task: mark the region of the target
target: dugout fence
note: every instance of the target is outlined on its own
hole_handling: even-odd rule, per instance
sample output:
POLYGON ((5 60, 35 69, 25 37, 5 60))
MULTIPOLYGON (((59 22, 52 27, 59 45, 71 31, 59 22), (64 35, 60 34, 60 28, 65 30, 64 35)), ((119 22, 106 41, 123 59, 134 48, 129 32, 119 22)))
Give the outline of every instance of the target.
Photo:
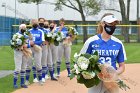
MULTIPOLYGON (((125 37, 124 33, 121 32, 123 32, 123 28, 128 28, 128 31, 130 42, 137 42, 139 37, 140 31, 140 25, 117 25, 116 31, 115 31, 114 35, 121 40, 124 41, 124 35, 125 37)), ((10 42, 9 42, 13 34, 17 32, 19 29, 19 25, 12 25, 10 29, 9 27, 8 30, 4 31, 0 31, 0 39, 1 37, 0 42, 0 46, 3 46, 10 45, 10 42)), ((75 27, 79 34, 76 41, 75 40, 76 44, 78 42, 82 42, 83 40, 83 28, 82 28, 83 26, 87 27, 87 31, 88 37, 92 36, 96 34, 97 25, 82 25, 76 24, 78 25, 67 25, 65 26, 70 26, 75 27)), ((31 27, 31 25, 27 25, 27 28, 30 29, 31 27)))

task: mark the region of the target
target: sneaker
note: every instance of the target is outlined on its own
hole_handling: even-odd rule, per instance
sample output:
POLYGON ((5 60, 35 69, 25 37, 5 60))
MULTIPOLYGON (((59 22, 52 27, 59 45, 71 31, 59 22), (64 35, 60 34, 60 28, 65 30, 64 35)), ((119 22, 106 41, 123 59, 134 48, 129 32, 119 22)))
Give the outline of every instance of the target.
POLYGON ((58 81, 58 79, 54 77, 52 77, 51 80, 56 81, 58 81))
POLYGON ((55 74, 55 76, 59 78, 60 76, 60 74, 55 74))
POLYGON ((45 78, 46 80, 50 78, 48 75, 45 75, 45 78))
POLYGON ((16 85, 12 86, 16 89, 19 87, 16 85))
POLYGON ((24 88, 28 88, 28 86, 24 84, 22 84, 21 87, 24 88))
POLYGON ((68 74, 68 77, 72 76, 70 75, 72 74, 68 74))
POLYGON ((37 78, 36 78, 32 81, 35 83, 39 82, 37 78))
POLYGON ((42 82, 45 83, 45 78, 42 78, 42 82))
POLYGON ((26 80, 25 83, 25 85, 28 85, 26 86, 30 85, 30 82, 26 80))
POLYGON ((44 83, 41 81, 43 80, 39 81, 39 85, 42 86, 43 86, 44 83))

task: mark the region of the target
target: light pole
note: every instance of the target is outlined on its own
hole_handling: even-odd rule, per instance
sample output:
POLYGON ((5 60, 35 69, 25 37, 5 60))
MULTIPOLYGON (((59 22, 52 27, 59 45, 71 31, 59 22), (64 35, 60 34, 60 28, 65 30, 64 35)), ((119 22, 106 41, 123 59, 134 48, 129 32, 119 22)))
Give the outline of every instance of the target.
POLYGON ((2 7, 4 7, 5 9, 5 15, 3 25, 3 30, 5 30, 6 32, 6 3, 2 3, 2 7))
MULTIPOLYGON (((137 24, 140 25, 140 21, 139 14, 139 0, 137 0, 137 24)), ((140 27, 138 25, 137 30, 138 28, 137 32, 138 30, 138 38, 137 42, 140 42, 140 27)))
POLYGON ((16 25, 16 10, 17 12, 16 7, 16 0, 15 1, 15 20, 14 24, 16 25))
POLYGON ((37 18, 39 18, 39 2, 37 2, 37 18))

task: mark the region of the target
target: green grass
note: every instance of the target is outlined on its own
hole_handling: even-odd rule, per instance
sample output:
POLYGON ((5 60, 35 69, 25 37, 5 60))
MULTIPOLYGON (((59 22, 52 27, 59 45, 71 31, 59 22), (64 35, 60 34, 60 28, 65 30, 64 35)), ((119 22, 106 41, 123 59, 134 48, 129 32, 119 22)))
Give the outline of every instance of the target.
POLYGON ((126 52, 127 58, 126 64, 127 63, 140 63, 140 50, 139 46, 140 48, 140 43, 129 43, 131 44, 127 43, 125 44, 124 44, 126 52))
POLYGON ((0 48, 0 70, 13 70, 14 68, 14 62, 13 55, 14 57, 13 53, 13 50, 8 46, 3 46, 1 47, 0 48))
MULTIPOLYGON (((0 47, 0 70, 14 70, 14 64, 13 55, 13 51, 10 47, 6 46, 2 46, 4 47, 0 47)), ((139 59, 140 53, 140 43, 129 43, 124 44, 126 51, 128 61, 127 59, 126 63, 140 63, 140 57, 139 59)), ((14 91, 12 84, 13 84, 13 75, 9 75, 9 76, 2 78, 0 78, 0 93, 9 93, 13 91, 14 91)), ((78 43, 80 44, 74 45, 72 46, 71 61, 73 57, 73 56, 76 51, 78 54, 81 49, 83 45, 84 44, 78 43)), ((66 66, 65 67, 65 62, 62 62, 61 69, 62 70, 64 70, 66 66)), ((31 75, 30 82, 32 82, 32 76, 33 76, 31 72, 31 75)))

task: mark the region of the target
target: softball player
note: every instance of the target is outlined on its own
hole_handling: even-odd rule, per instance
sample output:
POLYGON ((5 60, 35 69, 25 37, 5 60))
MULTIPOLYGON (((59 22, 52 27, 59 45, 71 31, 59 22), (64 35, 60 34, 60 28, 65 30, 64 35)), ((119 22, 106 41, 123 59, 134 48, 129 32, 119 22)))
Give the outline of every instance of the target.
MULTIPOLYGON (((39 82, 42 86, 42 67, 41 62, 42 54, 42 50, 41 46, 44 41, 45 41, 44 38, 44 32, 42 30, 38 29, 38 21, 34 19, 33 19, 31 23, 32 23, 32 26, 33 28, 29 30, 29 31, 33 37, 33 39, 34 45, 38 45, 40 48, 40 50, 36 51, 35 48, 31 47, 31 49, 33 53, 34 62, 35 66, 34 70, 36 71, 37 69, 37 71, 39 82)), ((30 61, 30 63, 29 61, 27 65, 26 76, 26 81, 29 82, 30 70, 30 69, 32 66, 32 61, 30 61)), ((34 73, 34 76, 36 76, 36 73, 34 73)))
MULTIPOLYGON (((24 84, 24 80, 26 68, 27 63, 29 58, 27 56, 26 57, 22 51, 22 49, 17 49, 19 48, 15 49, 14 50, 14 56, 15 66, 14 77, 14 81, 13 79, 14 83, 14 88, 18 88, 17 83, 18 78, 18 74, 20 73, 21 83, 20 82, 21 86, 21 87, 26 88, 28 87, 24 84)), ((24 35, 24 33, 26 30, 26 25, 25 24, 21 24, 19 27, 19 33, 18 31, 19 34, 24 35)), ((27 41, 28 45, 24 45, 24 48, 30 48, 30 43, 28 39, 28 43, 27 41)))
MULTIPOLYGON (((52 65, 53 66, 52 61, 52 57, 51 53, 52 55, 50 48, 50 44, 49 46, 48 41, 45 41, 42 45, 42 50, 43 48, 42 53, 42 81, 45 82, 45 75, 47 71, 46 72, 47 66, 48 65, 49 70, 51 78, 51 80, 56 80, 57 82, 57 80, 53 75, 54 71, 53 73, 53 69, 52 65)), ((39 18, 38 22, 39 20, 39 30, 40 28, 43 32, 44 30, 44 33, 49 33, 50 31, 44 28, 44 24, 45 20, 44 18, 39 18)))
MULTIPOLYGON (((46 41, 44 41, 41 46, 42 48, 42 57, 41 61, 42 67, 42 81, 45 82, 45 77, 47 70, 47 62, 48 48, 48 42, 46 41)), ((39 23, 39 29, 40 29, 45 33, 43 34, 48 33, 48 30, 44 28, 44 24, 45 20, 44 18, 40 18, 38 19, 39 23)))
MULTIPOLYGON (((57 75, 59 78, 60 74, 60 68, 62 60, 62 56, 64 55, 65 59, 65 61, 68 73, 68 78, 70 75, 70 61, 71 49, 71 45, 64 45, 63 42, 61 42, 58 47, 58 54, 57 67, 57 75)), ((65 22, 63 18, 61 19, 60 20, 60 26, 56 28, 57 31, 61 31, 65 36, 66 38, 70 38, 68 35, 68 29, 64 26, 65 22)))
MULTIPOLYGON (((55 46, 55 45, 51 43, 52 44, 49 44, 48 48, 49 46, 49 55, 51 55, 51 59, 47 61, 51 61, 53 65, 52 64, 53 68, 53 73, 55 73, 55 70, 57 57, 58 46, 55 46)), ((56 33, 56 29, 55 31, 56 25, 54 21, 51 21, 50 24, 49 32, 51 32, 56 33)))
MULTIPOLYGON (((115 68, 118 74, 119 74, 123 73, 125 69, 125 65, 124 61, 126 60, 126 55, 124 47, 121 41, 115 37, 111 35, 114 33, 114 32, 116 28, 116 25, 118 22, 117 18, 112 14, 108 13, 109 14, 105 14, 102 19, 99 26, 98 27, 98 31, 97 31, 99 34, 89 38, 85 43, 80 53, 82 54, 83 53, 87 53, 92 54, 96 51, 98 51, 99 57, 99 63, 103 64, 107 62, 108 63, 115 68), (117 62, 119 66, 117 69, 116 65, 116 61, 117 62)), ((110 91, 104 86, 103 82, 100 82, 99 85, 89 88, 88 93, 112 93, 112 91, 110 91)), ((118 90, 114 93, 118 93, 119 89, 118 90)))

